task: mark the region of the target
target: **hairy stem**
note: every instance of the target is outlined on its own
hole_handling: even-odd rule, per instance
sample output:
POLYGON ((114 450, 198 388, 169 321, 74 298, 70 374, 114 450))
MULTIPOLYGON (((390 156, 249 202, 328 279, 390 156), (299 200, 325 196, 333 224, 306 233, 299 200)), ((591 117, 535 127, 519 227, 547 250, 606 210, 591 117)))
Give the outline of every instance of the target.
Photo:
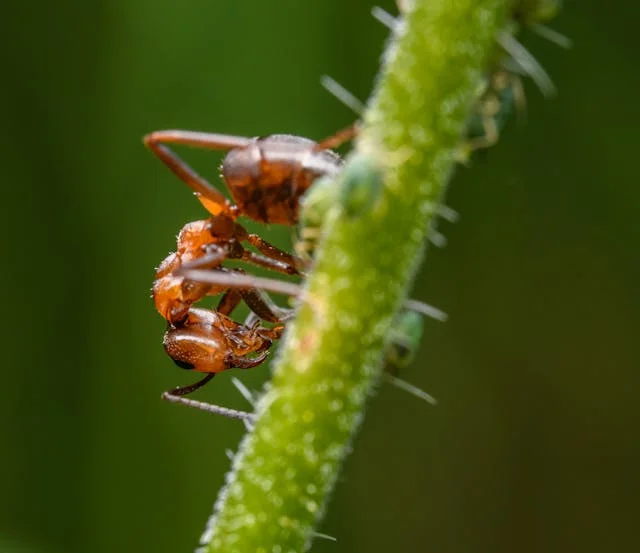
POLYGON ((362 132, 352 155, 336 184, 337 200, 327 214, 313 272, 308 277, 296 318, 289 326, 272 381, 259 403, 254 429, 244 438, 203 540, 203 549, 210 552, 250 552, 297 553, 308 549, 354 435, 362 419, 366 402, 380 378, 381 357, 391 321, 404 298, 421 256, 429 222, 443 194, 476 89, 494 47, 494 38, 503 25, 508 0, 415 0, 397 28, 385 54, 380 79, 365 114, 362 132))

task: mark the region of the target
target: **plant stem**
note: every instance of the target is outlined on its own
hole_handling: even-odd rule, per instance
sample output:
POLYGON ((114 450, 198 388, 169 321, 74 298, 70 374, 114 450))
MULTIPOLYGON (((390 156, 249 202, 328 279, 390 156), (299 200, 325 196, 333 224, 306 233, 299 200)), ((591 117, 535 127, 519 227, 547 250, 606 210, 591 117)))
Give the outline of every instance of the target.
POLYGON ((420 259, 429 223, 446 187, 475 92, 495 46, 494 38, 503 25, 508 0, 416 0, 407 12, 387 50, 379 82, 365 114, 363 127, 355 149, 336 185, 340 199, 326 215, 320 247, 294 322, 290 323, 273 378, 258 406, 255 426, 242 443, 203 540, 205 552, 298 553, 308 549, 354 435, 362 419, 366 402, 380 378, 382 354, 392 319, 404 298, 420 259))

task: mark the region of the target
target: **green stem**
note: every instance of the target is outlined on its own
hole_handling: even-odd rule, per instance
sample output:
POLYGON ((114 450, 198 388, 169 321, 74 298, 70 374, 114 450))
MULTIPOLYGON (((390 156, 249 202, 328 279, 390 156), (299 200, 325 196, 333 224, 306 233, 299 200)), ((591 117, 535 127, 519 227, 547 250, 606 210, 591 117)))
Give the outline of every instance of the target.
POLYGON ((474 95, 494 47, 494 38, 503 25, 508 0, 416 0, 387 50, 379 83, 365 114, 363 129, 352 156, 338 182, 341 200, 327 215, 313 273, 309 275, 296 320, 290 324, 270 386, 259 402, 255 427, 243 440, 205 536, 208 552, 297 553, 308 549, 354 435, 362 419, 366 403, 380 377, 381 357, 391 321, 404 298, 420 259, 429 222, 445 190, 474 95), (379 174, 384 185, 372 186, 379 174))

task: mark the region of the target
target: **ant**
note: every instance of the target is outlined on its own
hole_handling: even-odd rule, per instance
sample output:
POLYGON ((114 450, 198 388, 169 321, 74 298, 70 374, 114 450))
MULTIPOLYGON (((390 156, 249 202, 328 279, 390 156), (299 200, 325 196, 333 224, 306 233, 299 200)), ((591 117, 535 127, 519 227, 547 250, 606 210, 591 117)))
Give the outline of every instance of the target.
MULTIPOLYGON (((237 288, 186 278, 181 272, 191 270, 205 270, 223 274, 229 271, 221 266, 226 259, 236 259, 289 275, 300 274, 298 259, 246 230, 237 220, 241 214, 259 222, 292 225, 297 224, 300 198, 319 176, 335 176, 342 164, 341 158, 331 149, 354 137, 358 127, 353 125, 318 143, 305 138, 289 135, 273 135, 255 138, 176 130, 158 131, 145 136, 144 143, 177 176, 191 188, 210 215, 208 219, 187 223, 178 235, 176 252, 169 255, 157 269, 153 289, 153 298, 157 309, 169 324, 164 340, 165 351, 180 367, 208 373, 205 378, 188 387, 176 388, 166 393, 165 398, 186 395, 201 387, 217 373, 233 367, 246 368, 257 366, 265 360, 271 341, 279 338, 283 329, 282 323, 289 311, 280 309, 254 287, 237 288), (235 205, 173 152, 166 144, 178 144, 228 152, 222 163, 221 172, 235 205), (260 326, 258 320, 242 325, 230 319, 230 314, 243 299, 256 317, 279 325, 269 329, 260 326), (193 304, 206 296, 224 293, 215 311, 192 308, 193 304), (247 242, 258 250, 260 255, 245 249, 242 242, 247 242)), ((231 274, 243 273, 236 268, 231 274)))
MULTIPOLYGON (((219 293, 223 290, 176 276, 176 269, 216 269, 227 259, 238 259, 282 273, 292 275, 299 274, 299 262, 296 257, 279 249, 255 234, 250 233, 236 221, 241 214, 259 222, 292 225, 297 224, 300 198, 319 176, 336 175, 342 164, 341 158, 329 148, 338 146, 354 136, 356 129, 355 124, 318 143, 305 138, 289 135, 274 135, 256 138, 175 130, 153 132, 144 138, 145 143, 171 171, 190 187, 210 214, 208 219, 187 223, 178 235, 176 252, 169 255, 158 268, 153 288, 153 296, 156 307, 163 317, 174 325, 184 320, 191 305, 205 296, 219 293), (225 196, 178 157, 166 144, 178 144, 215 150, 227 150, 221 169, 222 176, 236 204, 232 204, 225 196), (241 245, 245 241, 258 250, 260 255, 247 250, 241 245)), ((262 318, 271 322, 279 322, 277 317, 255 295, 251 300, 262 318)))

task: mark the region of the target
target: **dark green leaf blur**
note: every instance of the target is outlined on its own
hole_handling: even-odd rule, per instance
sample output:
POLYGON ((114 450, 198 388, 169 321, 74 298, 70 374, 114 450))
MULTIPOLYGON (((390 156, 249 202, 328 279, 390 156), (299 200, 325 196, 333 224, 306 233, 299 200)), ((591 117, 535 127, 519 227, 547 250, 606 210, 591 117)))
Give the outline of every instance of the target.
MULTIPOLYGON (((363 100, 369 94, 387 32, 370 14, 370 0, 307 2, 293 0, 71 1, 13 4, 3 7, 1 108, 2 112, 2 354, 0 417, 0 552, 5 553, 190 552, 196 546, 229 463, 224 450, 234 450, 244 430, 242 424, 161 402, 161 391, 196 380, 165 357, 161 344, 164 325, 149 299, 154 269, 175 245, 175 235, 184 223, 205 216, 199 202, 142 146, 141 136, 155 129, 182 128, 254 136, 283 131, 319 139, 350 123, 355 116, 319 86, 320 75, 329 74, 363 100)), ((339 540, 315 542, 313 552, 548 553, 630 551, 636 546, 640 504, 640 346, 638 132, 640 122, 637 38, 640 12, 634 0, 609 3, 570 0, 552 26, 574 40, 568 52, 530 34, 522 39, 551 75, 560 93, 548 101, 527 81, 527 121, 511 121, 497 146, 457 173, 447 203, 461 214, 458 224, 440 223, 449 245, 430 249, 412 295, 448 311, 449 323, 427 322, 418 360, 400 375, 440 399, 436 408, 386 385, 374 400, 320 530, 339 540)), ((248 408, 224 373, 197 396, 229 407, 248 408)), ((184 156, 217 183, 218 154, 186 151, 184 156)), ((259 388, 270 372, 267 366, 236 374, 251 388, 259 388)), ((289 229, 253 227, 288 248, 289 229)), ((379 3, 394 12, 391 0, 379 3)))

